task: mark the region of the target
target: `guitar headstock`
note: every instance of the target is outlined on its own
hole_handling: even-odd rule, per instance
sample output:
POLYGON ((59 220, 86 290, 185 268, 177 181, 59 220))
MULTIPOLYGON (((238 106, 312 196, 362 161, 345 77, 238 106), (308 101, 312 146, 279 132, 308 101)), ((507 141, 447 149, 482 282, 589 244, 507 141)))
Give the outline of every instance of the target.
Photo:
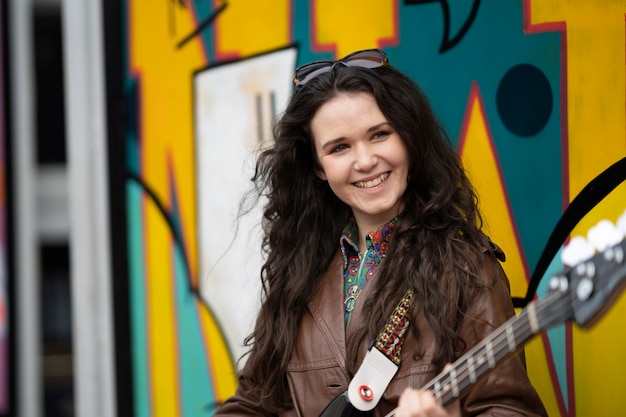
POLYGON ((612 304, 620 293, 619 289, 626 284, 626 211, 615 224, 604 219, 588 231, 586 238, 578 236, 571 239, 570 243, 564 248, 561 258, 564 264, 572 266, 561 274, 552 277, 549 284, 552 289, 567 287, 570 297, 573 320, 581 326, 588 327, 594 324, 606 311, 612 304))

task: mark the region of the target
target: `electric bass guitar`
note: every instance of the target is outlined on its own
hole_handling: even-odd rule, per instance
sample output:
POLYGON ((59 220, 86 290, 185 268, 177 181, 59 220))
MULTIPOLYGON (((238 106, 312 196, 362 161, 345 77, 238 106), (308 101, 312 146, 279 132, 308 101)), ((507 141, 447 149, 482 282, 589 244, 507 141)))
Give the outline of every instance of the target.
MULTIPOLYGON (((533 301, 457 360, 445 371, 438 375, 421 389, 430 390, 441 405, 448 405, 467 392, 472 385, 502 361, 514 353, 535 336, 552 327, 572 320, 582 327, 591 327, 610 307, 624 288, 626 281, 626 211, 618 221, 616 226, 607 221, 602 221, 588 232, 587 239, 580 237, 573 238, 563 251, 561 257, 564 264, 573 266, 549 278, 549 291, 543 299, 533 301)), ((331 402, 322 413, 320 417, 347 417, 360 413, 350 402, 344 393, 331 402)), ((392 416, 397 409, 393 409, 386 417, 392 416)))

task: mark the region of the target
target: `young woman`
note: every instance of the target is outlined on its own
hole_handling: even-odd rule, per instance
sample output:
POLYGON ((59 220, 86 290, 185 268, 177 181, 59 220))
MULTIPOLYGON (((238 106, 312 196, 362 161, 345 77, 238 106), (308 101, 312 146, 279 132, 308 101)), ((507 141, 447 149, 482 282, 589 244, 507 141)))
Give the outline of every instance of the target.
MULTIPOLYGON (((319 416, 329 403, 347 390, 371 346, 401 300, 410 300, 407 309, 408 325, 393 337, 401 342, 394 346, 398 368, 382 394, 378 391, 373 415, 383 416, 398 406, 399 397, 408 388, 420 388, 514 314, 507 279, 498 261, 504 254, 483 234, 475 194, 450 143, 422 91, 409 78, 390 66, 383 50, 365 50, 339 60, 314 62, 298 68, 293 78, 297 87, 284 114, 275 126, 273 144, 259 155, 254 179, 259 194, 267 198, 263 219, 266 259, 261 275, 265 295, 253 333, 245 340, 250 350, 239 376, 238 392, 218 409, 217 415, 244 415, 319 416)), ((452 407, 442 408, 429 391, 408 391, 403 397, 402 413, 433 415, 546 415, 542 403, 527 378, 522 350, 481 378, 452 407)))

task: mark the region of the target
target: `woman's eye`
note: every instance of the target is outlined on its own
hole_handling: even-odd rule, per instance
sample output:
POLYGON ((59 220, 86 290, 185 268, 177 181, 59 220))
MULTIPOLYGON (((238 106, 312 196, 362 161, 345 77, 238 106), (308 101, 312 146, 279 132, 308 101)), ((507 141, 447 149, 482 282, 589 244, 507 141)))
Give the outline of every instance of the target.
POLYGON ((334 153, 339 152, 347 148, 348 147, 344 144, 341 144, 336 146, 331 149, 331 153, 334 153))
POLYGON ((380 132, 376 132, 373 136, 373 139, 376 139, 385 138, 391 134, 391 132, 387 131, 378 131, 380 132))

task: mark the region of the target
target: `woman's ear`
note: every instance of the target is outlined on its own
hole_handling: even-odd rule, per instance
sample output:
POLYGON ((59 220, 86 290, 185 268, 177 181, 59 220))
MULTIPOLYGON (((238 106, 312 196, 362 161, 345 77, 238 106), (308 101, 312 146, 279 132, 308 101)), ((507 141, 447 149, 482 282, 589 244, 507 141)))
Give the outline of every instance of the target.
POLYGON ((316 167, 314 169, 315 175, 319 178, 324 181, 327 181, 327 178, 325 173, 322 168, 316 167))
POLYGON ((316 157, 313 163, 313 168, 315 175, 323 181, 327 181, 327 177, 317 158, 316 157))

